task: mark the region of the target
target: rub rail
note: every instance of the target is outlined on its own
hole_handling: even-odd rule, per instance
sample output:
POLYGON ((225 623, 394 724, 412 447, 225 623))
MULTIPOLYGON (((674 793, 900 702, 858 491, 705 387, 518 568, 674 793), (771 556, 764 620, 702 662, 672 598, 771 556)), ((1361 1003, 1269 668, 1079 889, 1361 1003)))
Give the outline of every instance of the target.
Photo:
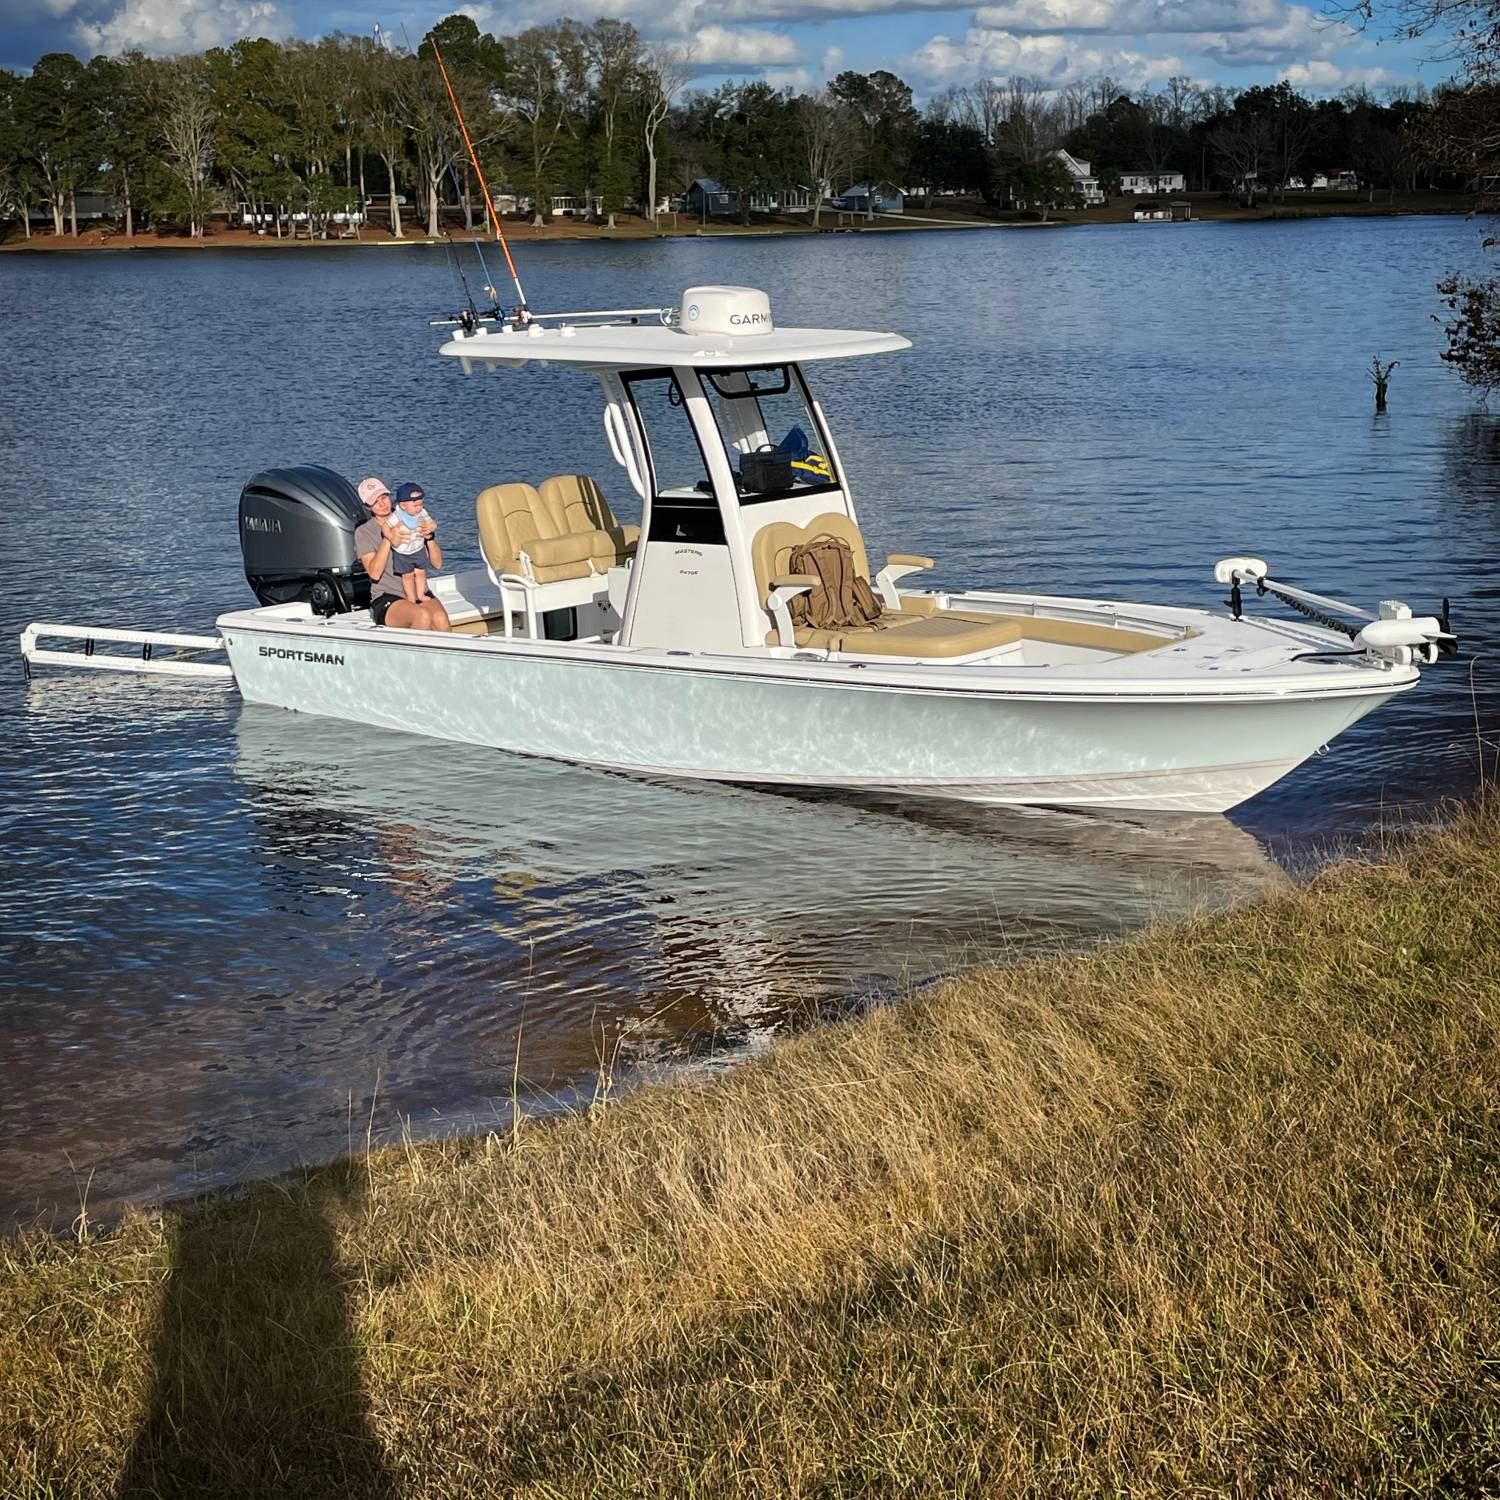
POLYGON ((226 663, 182 659, 180 655, 165 660, 155 657, 157 648, 179 652, 222 652, 225 646, 221 637, 39 622, 32 622, 20 635, 20 650, 24 675, 30 681, 33 665, 52 665, 78 669, 141 673, 184 678, 232 680, 233 669, 226 663), (60 650, 41 648, 37 642, 43 638, 83 641, 83 649, 60 650), (141 647, 139 656, 95 650, 100 642, 141 647))

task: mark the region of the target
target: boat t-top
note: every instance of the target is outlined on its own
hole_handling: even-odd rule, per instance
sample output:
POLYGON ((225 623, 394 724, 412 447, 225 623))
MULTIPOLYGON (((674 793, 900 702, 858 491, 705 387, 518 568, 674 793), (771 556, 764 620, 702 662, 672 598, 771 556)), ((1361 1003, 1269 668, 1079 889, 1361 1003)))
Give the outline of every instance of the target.
POLYGON ((1448 621, 1388 600, 1372 613, 1273 579, 1263 558, 1223 558, 1213 576, 1230 593, 1224 610, 926 585, 941 559, 917 551, 872 559, 860 526, 855 485, 807 375, 818 362, 898 353, 910 343, 896 332, 778 327, 765 292, 736 286, 694 286, 673 307, 461 320, 440 350, 466 372, 545 381, 588 375, 598 383, 609 448, 639 506, 639 525, 624 521, 602 476, 573 472, 571 436, 558 433, 556 472, 487 474, 475 502, 484 567, 437 577, 431 585, 454 623, 452 634, 375 625, 352 537, 366 513, 348 479, 322 467, 271 469, 254 477, 239 497, 239 527, 247 579, 260 603, 221 614, 213 638, 34 624, 21 642, 27 660, 201 674, 230 672, 244 700, 618 771, 732 782, 863 789, 991 803, 1224 811, 1266 788, 1374 708, 1417 685, 1420 668, 1454 645, 1448 621), (86 652, 40 648, 49 633, 86 640, 86 652), (109 640, 140 644, 145 661, 93 649, 109 640), (1261 599, 1292 606, 1298 619, 1249 611, 1261 599), (227 652, 228 668, 192 655, 215 647, 227 652))

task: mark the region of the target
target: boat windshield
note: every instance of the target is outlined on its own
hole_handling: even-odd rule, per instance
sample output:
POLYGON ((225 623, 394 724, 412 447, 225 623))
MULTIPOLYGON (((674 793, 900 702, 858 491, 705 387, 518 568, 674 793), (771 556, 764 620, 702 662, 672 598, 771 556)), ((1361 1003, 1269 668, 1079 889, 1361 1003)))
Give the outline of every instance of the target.
POLYGON ((654 370, 624 375, 623 380, 646 439, 646 455, 653 498, 677 504, 694 503, 715 509, 705 458, 687 412, 683 391, 671 370, 654 370))
POLYGON ((825 439, 799 371, 785 364, 728 371, 708 370, 699 372, 705 392, 713 405, 731 471, 735 474, 741 505, 784 498, 790 493, 811 494, 839 488, 825 439))

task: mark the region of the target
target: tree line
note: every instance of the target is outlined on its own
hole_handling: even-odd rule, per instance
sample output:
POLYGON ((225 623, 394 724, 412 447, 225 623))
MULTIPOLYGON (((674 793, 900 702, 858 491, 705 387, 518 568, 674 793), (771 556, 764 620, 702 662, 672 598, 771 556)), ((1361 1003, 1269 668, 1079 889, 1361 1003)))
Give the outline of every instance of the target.
POLYGON ((443 19, 414 49, 337 33, 314 42, 252 39, 185 57, 43 55, 26 76, 0 71, 0 218, 24 226, 40 208, 57 234, 78 233, 78 195, 104 191, 116 201, 125 234, 151 222, 201 236, 208 216, 233 202, 279 234, 292 218, 315 233, 375 198, 397 237, 416 224, 436 236, 445 205, 487 216, 448 102, 451 85, 488 183, 510 185, 545 216, 555 195, 571 192, 609 218, 630 206, 655 220, 663 199, 700 176, 718 180, 745 216, 794 184, 810 191, 815 219, 829 194, 858 181, 970 196, 991 205, 1066 196, 1072 182, 1054 154, 1060 146, 1088 161, 1107 193, 1124 171, 1180 172, 1190 187, 1276 195, 1321 173, 1347 172, 1372 194, 1451 180, 1460 166, 1435 149, 1432 123, 1463 90, 1350 92, 1314 102, 1285 82, 1235 91, 1172 77, 1159 91, 1132 91, 1107 75, 1058 87, 1036 77, 985 79, 941 93, 919 109, 910 86, 890 71, 842 72, 825 87, 800 94, 762 81, 730 81, 713 90, 688 90, 695 64, 689 48, 646 44, 628 20, 556 21, 499 39, 460 14, 443 19))

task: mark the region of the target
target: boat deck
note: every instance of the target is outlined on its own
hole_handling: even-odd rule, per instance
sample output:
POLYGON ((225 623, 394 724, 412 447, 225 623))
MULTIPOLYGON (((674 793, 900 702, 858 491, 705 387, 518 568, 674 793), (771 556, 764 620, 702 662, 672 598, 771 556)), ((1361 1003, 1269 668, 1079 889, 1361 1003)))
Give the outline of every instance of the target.
POLYGON ((1211 698, 1398 691, 1417 681, 1417 671, 1359 656, 1337 655, 1349 642, 1317 626, 1260 615, 1237 620, 1207 611, 1060 597, 982 592, 923 596, 968 615, 993 615, 1043 624, 1087 626, 1096 641, 1117 630, 1132 638, 1149 633, 1162 638, 1156 649, 1113 652, 1064 640, 1025 639, 1020 650, 1006 648, 963 659, 916 661, 893 656, 865 657, 771 645, 732 651, 692 651, 615 644, 607 634, 570 640, 536 640, 502 633, 498 589, 478 570, 443 577, 433 587, 456 625, 452 635, 375 626, 366 610, 321 619, 305 603, 255 608, 223 614, 217 625, 228 640, 242 632, 297 638, 302 643, 364 642, 397 649, 549 657, 696 672, 794 676, 813 682, 1016 695, 1211 698))

